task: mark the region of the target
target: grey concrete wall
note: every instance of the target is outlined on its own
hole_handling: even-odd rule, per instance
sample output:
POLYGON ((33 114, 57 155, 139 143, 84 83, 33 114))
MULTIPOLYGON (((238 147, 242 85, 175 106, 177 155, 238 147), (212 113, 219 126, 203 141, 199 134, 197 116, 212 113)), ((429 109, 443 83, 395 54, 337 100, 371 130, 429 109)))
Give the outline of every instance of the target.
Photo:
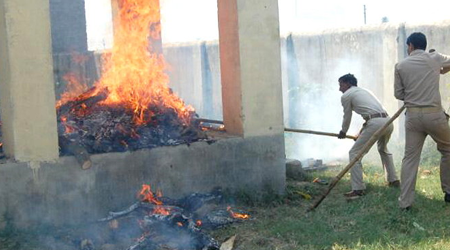
POLYGON ((186 103, 192 105, 200 116, 204 118, 215 119, 221 120, 223 116, 222 109, 222 90, 220 76, 220 69, 219 50, 217 42, 203 42, 199 43, 179 44, 164 44, 163 49, 164 56, 169 67, 167 71, 170 81, 169 85, 186 103))
POLYGON ((87 51, 87 39, 86 26, 85 7, 84 0, 50 0, 51 29, 52 33, 52 45, 54 53, 69 52, 83 52, 87 51))
MULTIPOLYGON (((360 28, 333 30, 317 33, 292 34, 281 38, 282 73, 285 122, 286 126, 294 126, 318 130, 317 124, 321 123, 319 128, 335 131, 340 129, 341 116, 340 95, 337 79, 347 73, 353 73, 358 79, 359 85, 372 90, 392 115, 398 109, 400 104, 393 96, 394 65, 406 56, 405 40, 408 35, 415 31, 421 31, 427 35, 429 43, 428 48, 433 48, 443 53, 450 54, 450 21, 431 24, 419 25, 391 24, 387 23, 375 26, 365 26, 360 28)), ((168 73, 171 79, 171 85, 178 94, 189 103, 193 104, 202 115, 209 116, 208 112, 202 112, 208 106, 202 84, 206 76, 213 79, 213 107, 221 104, 220 85, 220 79, 219 60, 216 48, 216 42, 209 42, 205 45, 208 49, 208 64, 214 66, 207 69, 202 62, 202 42, 198 43, 164 45, 164 54, 167 62, 172 66, 168 73)), ((450 81, 450 75, 443 75, 441 81, 441 90, 444 108, 449 109, 450 89, 448 85, 450 81)), ((356 123, 353 130, 357 132, 362 121, 355 117, 356 123)), ((221 118, 220 109, 213 111, 212 117, 221 118)), ((402 128, 397 125, 397 130, 402 128)))
MULTIPOLYGON (((375 27, 369 27, 347 30, 338 30, 314 34, 294 34, 282 39, 283 65, 283 84, 285 105, 284 109, 286 126, 322 131, 330 131, 339 132, 342 119, 342 108, 340 102, 341 93, 339 91, 338 78, 344 74, 351 73, 357 77, 359 86, 370 89, 386 107, 389 113, 393 114, 397 110, 398 104, 393 95, 393 78, 394 66, 397 61, 397 26, 384 25, 375 27)), ((361 118, 354 116, 350 134, 356 134, 363 122, 361 118)))
POLYGON ((136 195, 143 184, 150 184, 154 190, 160 189, 165 196, 176 198, 195 192, 209 192, 214 186, 232 191, 245 191, 251 194, 272 191, 279 193, 284 192, 285 180, 284 140, 282 136, 270 136, 266 137, 255 137, 250 139, 232 138, 222 139, 212 144, 201 142, 173 147, 163 147, 132 152, 92 155, 93 167, 88 170, 83 170, 78 166, 74 157, 62 157, 57 163, 43 164, 37 169, 35 164, 13 163, 0 164, 0 228, 4 219, 5 213, 9 214, 19 228, 50 223, 59 226, 90 222, 107 216, 108 212, 122 210, 136 201, 136 195))

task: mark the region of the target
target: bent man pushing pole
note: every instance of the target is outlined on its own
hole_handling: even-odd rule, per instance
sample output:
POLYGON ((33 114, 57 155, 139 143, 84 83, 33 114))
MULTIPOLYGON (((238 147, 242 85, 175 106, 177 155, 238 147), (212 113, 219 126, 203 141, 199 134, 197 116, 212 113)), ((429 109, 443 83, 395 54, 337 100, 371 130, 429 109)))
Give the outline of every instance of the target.
MULTIPOLYGON (((380 102, 370 91, 357 86, 357 78, 352 74, 347 74, 339 77, 339 89, 343 94, 341 98, 344 113, 343 118, 342 127, 338 138, 343 139, 350 125, 353 111, 359 114, 365 121, 361 130, 360 134, 349 152, 349 160, 352 161, 380 128, 388 122, 389 116, 380 102)), ((396 173, 392 154, 388 150, 387 145, 393 131, 393 125, 390 124, 382 131, 377 140, 377 147, 384 170, 387 183, 391 187, 399 187, 400 183, 396 173)), ((360 197, 365 194, 366 187, 363 181, 363 174, 362 163, 358 159, 351 170, 351 191, 344 194, 348 199, 355 199, 360 197)))

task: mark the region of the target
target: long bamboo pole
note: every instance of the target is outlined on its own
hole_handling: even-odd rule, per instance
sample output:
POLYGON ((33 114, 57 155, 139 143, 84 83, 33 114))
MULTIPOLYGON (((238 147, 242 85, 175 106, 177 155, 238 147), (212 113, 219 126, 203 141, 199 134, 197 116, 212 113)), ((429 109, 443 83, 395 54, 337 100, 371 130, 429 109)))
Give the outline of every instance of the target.
POLYGON ((307 211, 311 211, 318 207, 320 204, 326 197, 341 179, 354 165, 357 162, 368 152, 373 145, 379 138, 381 135, 387 128, 402 112, 405 108, 405 106, 402 106, 384 125, 384 126, 377 130, 372 136, 369 140, 360 151, 356 157, 352 159, 349 163, 333 180, 329 185, 328 189, 326 191, 321 197, 321 198, 314 203, 307 211))
MULTIPOLYGON (((296 129, 288 128, 283 129, 288 132, 305 133, 310 134, 323 135, 327 136, 338 137, 339 135, 340 134, 334 133, 324 132, 308 130, 296 129)), ((346 135, 346 138, 356 140, 357 138, 356 136, 346 135)))

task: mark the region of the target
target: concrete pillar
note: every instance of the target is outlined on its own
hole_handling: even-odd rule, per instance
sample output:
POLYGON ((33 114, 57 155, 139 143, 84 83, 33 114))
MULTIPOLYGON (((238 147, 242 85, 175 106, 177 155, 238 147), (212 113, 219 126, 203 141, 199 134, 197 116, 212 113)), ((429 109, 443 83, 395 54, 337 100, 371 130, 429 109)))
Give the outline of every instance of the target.
POLYGON ((2 130, 5 154, 20 161, 49 161, 57 159, 59 155, 58 149, 53 72, 49 4, 49 0, 2 0, 0 4, 0 96, 1 107, 2 130))
POLYGON ((52 41, 53 53, 60 53, 64 52, 69 53, 76 52, 83 53, 88 50, 87 41, 86 21, 85 4, 85 0, 50 0, 51 31, 52 35, 52 41))
POLYGON ((279 27, 278 0, 218 0, 219 35, 221 68, 222 93, 224 124, 228 132, 246 137, 279 134, 284 132, 283 119, 281 70, 280 41, 279 27))

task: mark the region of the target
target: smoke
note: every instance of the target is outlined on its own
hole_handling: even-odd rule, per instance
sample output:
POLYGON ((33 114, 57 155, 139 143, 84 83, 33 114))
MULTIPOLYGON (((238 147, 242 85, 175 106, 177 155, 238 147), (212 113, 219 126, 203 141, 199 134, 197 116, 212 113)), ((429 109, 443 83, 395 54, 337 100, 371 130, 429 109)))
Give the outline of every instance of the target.
MULTIPOLYGON (((343 117, 343 109, 341 103, 341 98, 342 94, 339 90, 338 78, 344 74, 351 73, 357 77, 362 75, 361 63, 356 59, 351 57, 345 58, 340 58, 337 62, 333 63, 334 67, 329 67, 320 72, 321 76, 313 72, 306 70, 300 70, 298 59, 296 57, 294 46, 289 45, 291 38, 287 38, 286 53, 282 62, 283 71, 287 76, 283 78, 284 90, 288 92, 284 94, 285 124, 286 127, 333 133, 340 133, 343 117)), ((348 152, 354 142, 350 139, 340 139, 333 137, 309 134, 291 133, 286 133, 286 151, 287 157, 302 160, 311 158, 318 159, 322 159, 324 162, 336 160, 347 160, 348 156, 348 152)), ((347 133, 349 135, 357 135, 364 121, 358 114, 353 113, 351 125, 347 133)), ((308 64, 314 65, 324 68, 322 64, 323 58, 308 58, 308 64)))

